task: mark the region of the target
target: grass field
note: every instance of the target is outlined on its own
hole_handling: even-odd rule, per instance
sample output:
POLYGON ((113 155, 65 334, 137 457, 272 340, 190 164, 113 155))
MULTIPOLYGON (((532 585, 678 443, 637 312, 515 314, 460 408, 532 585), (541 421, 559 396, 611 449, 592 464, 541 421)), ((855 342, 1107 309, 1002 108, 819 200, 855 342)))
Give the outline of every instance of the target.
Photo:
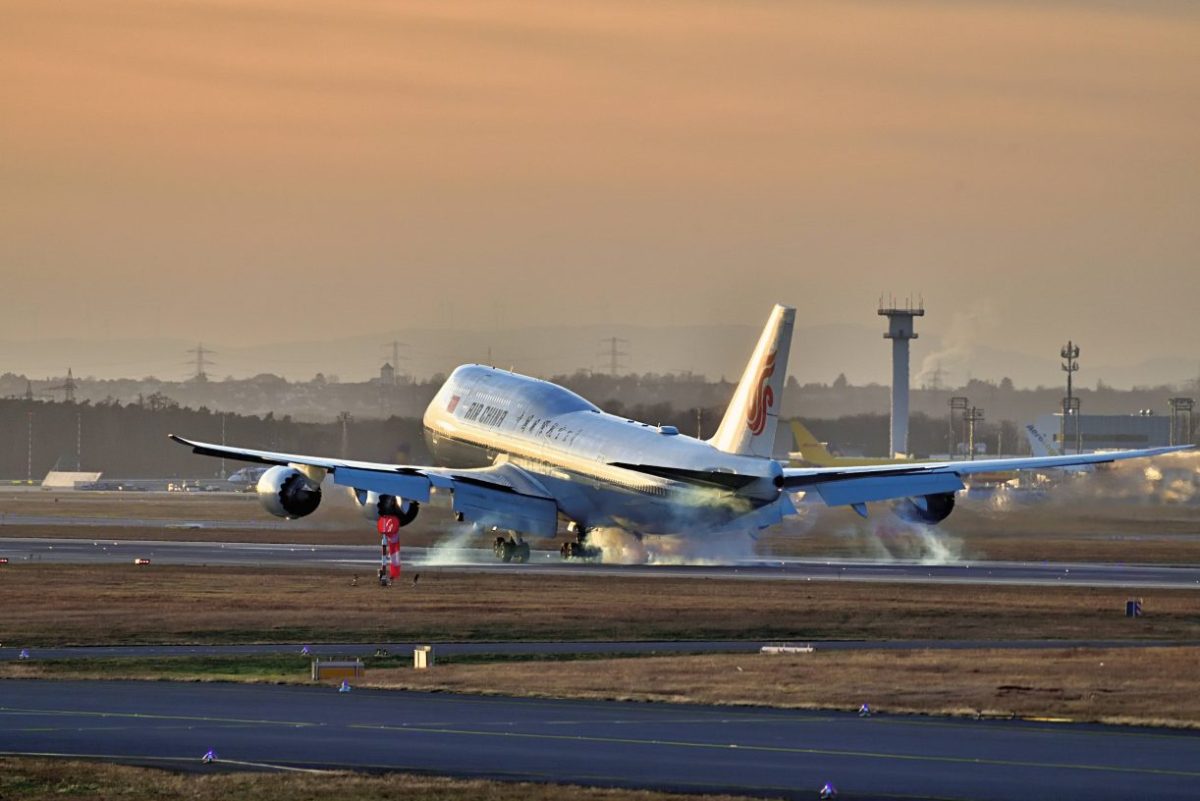
POLYGON ((639 576, 563 576, 426 572, 416 586, 404 580, 385 590, 366 579, 351 587, 351 573, 342 570, 101 566, 9 565, 0 569, 4 603, 0 640, 11 647, 74 644, 431 640, 816 639, 1200 639, 1200 601, 1193 590, 1143 592, 1145 617, 1129 620, 1122 615, 1128 591, 1116 589, 796 582, 748 581, 639 576))
POLYGON ((359 799, 363 801, 541 801, 552 799, 572 799, 578 801, 693 801, 699 797, 711 801, 735 801, 733 796, 694 796, 630 790, 600 789, 569 786, 463 780, 398 773, 367 775, 342 772, 303 773, 213 773, 209 775, 78 761, 0 757, 0 799, 19 801, 60 801, 64 799, 122 799, 126 801, 269 801, 274 798, 289 801, 329 801, 333 799, 359 799))

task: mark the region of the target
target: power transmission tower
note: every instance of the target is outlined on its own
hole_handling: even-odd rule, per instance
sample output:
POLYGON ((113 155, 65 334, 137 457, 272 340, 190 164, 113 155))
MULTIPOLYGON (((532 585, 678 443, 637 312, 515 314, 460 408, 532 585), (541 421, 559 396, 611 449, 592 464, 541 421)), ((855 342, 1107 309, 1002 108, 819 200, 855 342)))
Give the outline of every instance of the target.
POLYGON ((205 348, 202 343, 198 343, 197 347, 193 349, 189 349, 187 352, 195 355, 194 361, 190 362, 194 364, 195 368, 193 379, 198 382, 204 382, 208 380, 206 367, 215 365, 216 364, 206 357, 213 355, 217 352, 205 348))
POLYGON ((611 375, 615 377, 620 369, 628 369, 627 360, 630 354, 621 348, 628 346, 629 341, 615 336, 600 340, 602 345, 607 345, 607 348, 600 353, 598 357, 606 359, 606 366, 611 375))
POLYGON ((401 342, 397 340, 393 340, 380 346, 381 347, 391 349, 391 365, 393 369, 393 376, 392 380, 393 386, 396 382, 396 376, 401 375, 400 362, 408 360, 407 356, 401 356, 401 348, 409 348, 408 343, 401 342))
MULTIPOLYGON (((71 368, 69 368, 67 377, 61 385, 50 387, 44 391, 47 392, 64 391, 64 401, 67 403, 75 403, 75 391, 78 385, 74 379, 71 368)), ((31 393, 31 389, 27 385, 27 399, 31 393)))

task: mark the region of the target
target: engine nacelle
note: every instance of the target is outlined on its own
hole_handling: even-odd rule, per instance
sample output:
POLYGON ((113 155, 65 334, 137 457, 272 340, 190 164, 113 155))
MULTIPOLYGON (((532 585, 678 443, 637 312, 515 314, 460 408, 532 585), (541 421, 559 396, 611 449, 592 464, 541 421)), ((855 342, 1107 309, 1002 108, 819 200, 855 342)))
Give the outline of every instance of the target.
POLYGON ((382 516, 390 515, 398 518, 402 527, 412 523, 416 518, 419 511, 419 502, 390 495, 355 489, 353 495, 355 502, 359 505, 363 515, 367 520, 376 521, 382 516))
POLYGON ((260 501, 265 509, 273 515, 289 519, 295 519, 309 515, 318 508, 321 498, 321 487, 295 468, 279 465, 269 469, 259 478, 256 489, 260 501))
POLYGON ((907 498, 899 503, 896 510, 899 515, 911 521, 926 524, 935 524, 941 522, 954 510, 956 494, 947 492, 907 498))

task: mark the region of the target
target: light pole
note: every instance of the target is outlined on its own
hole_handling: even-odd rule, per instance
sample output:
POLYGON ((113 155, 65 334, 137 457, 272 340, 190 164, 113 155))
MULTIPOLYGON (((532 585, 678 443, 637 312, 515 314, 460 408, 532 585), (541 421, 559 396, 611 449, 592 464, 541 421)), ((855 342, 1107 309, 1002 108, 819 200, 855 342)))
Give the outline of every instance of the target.
POLYGON ((1073 395, 1072 383, 1073 373, 1079 370, 1078 358, 1080 351, 1079 346, 1070 341, 1061 349, 1060 354, 1063 361, 1061 368, 1067 375, 1067 395, 1063 405, 1063 415, 1061 427, 1060 438, 1063 445, 1063 452, 1066 453, 1066 419, 1071 412, 1075 412, 1076 453, 1080 452, 1078 410, 1079 406, 1073 395))
POLYGON ((948 437, 949 459, 953 460, 955 456, 956 442, 954 423, 955 410, 964 413, 969 407, 969 402, 968 398, 960 396, 956 396, 949 399, 949 430, 948 437))
POLYGON ((969 428, 968 441, 968 446, 970 454, 969 458, 973 461, 975 458, 975 437, 976 423, 984 421, 984 410, 976 407, 971 407, 964 415, 964 419, 968 424, 969 428))

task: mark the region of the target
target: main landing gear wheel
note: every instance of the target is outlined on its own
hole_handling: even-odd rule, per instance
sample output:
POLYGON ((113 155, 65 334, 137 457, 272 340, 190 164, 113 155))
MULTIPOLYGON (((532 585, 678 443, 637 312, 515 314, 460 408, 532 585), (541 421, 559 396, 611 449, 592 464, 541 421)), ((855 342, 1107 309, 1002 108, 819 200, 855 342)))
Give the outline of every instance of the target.
POLYGON ((529 544, 523 540, 519 540, 511 537, 498 536, 494 542, 493 550, 496 557, 506 563, 514 562, 519 563, 525 563, 529 561, 531 552, 529 544))
POLYGON ((597 562, 602 561, 602 553, 601 549, 587 544, 583 537, 576 541, 569 541, 563 544, 560 549, 560 556, 565 561, 590 561, 597 562))

